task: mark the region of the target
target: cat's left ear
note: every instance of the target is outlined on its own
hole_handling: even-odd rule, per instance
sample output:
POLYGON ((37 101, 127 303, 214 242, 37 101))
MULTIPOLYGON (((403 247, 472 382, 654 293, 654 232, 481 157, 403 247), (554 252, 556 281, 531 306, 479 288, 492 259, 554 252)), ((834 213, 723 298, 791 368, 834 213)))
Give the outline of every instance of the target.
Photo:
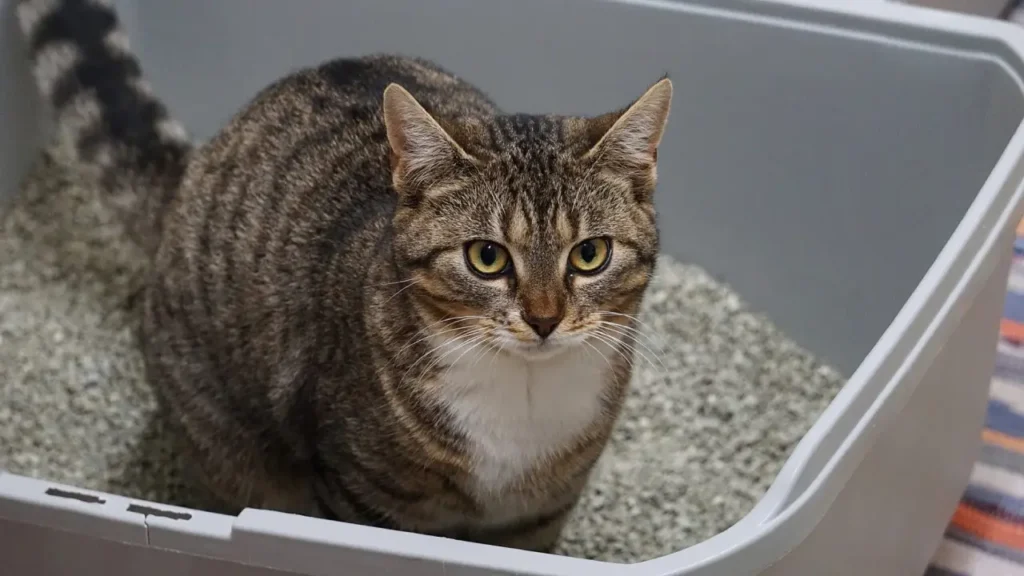
POLYGON ((613 170, 617 169, 627 172, 653 169, 657 159, 657 153, 669 115, 673 91, 672 82, 666 77, 652 86, 637 100, 616 118, 614 122, 587 154, 587 156, 598 157, 602 163, 613 170))
POLYGON ((473 159, 409 92, 399 85, 392 83, 385 89, 383 97, 383 114, 388 138, 392 151, 393 184, 400 193, 409 187, 428 186, 449 175, 462 162, 473 162, 473 159))

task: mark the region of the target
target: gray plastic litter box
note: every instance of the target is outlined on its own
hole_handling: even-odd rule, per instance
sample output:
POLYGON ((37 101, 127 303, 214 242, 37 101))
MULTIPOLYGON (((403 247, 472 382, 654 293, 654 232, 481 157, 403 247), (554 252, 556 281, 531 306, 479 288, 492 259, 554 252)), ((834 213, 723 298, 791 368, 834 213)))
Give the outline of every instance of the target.
MULTIPOLYGON (((149 575, 386 574, 854 575, 903 576, 923 573, 967 480, 979 443, 1015 224, 1022 215, 1024 34, 1008 24, 876 1, 654 0, 184 0, 119 3, 130 35, 156 90, 198 138, 206 138, 261 87, 290 69, 341 55, 393 50, 433 58, 489 91, 507 110, 594 113, 622 105, 667 70, 677 83, 672 120, 662 147, 660 205, 665 251, 705 267, 727 281, 794 339, 852 377, 801 442, 758 506, 731 529, 693 547, 640 564, 620 565, 504 549, 250 509, 234 517, 143 502, 7 474, 0 475, 0 572, 11 575, 144 573, 149 575)), ((0 0, 0 192, 9 196, 46 132, 8 1, 0 0)))

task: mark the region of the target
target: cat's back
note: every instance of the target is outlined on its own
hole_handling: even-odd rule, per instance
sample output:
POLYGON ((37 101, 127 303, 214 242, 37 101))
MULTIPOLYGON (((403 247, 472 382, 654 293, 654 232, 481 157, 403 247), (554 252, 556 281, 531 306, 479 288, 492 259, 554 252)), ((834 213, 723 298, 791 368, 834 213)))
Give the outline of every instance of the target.
POLYGON ((290 192, 288 188, 309 185, 317 191, 326 191, 351 170, 360 170, 360 186, 356 192, 373 192, 373 198, 391 196, 379 188, 390 188, 389 150, 381 107, 385 88, 391 83, 398 83, 411 92, 434 117, 457 119, 490 116, 498 112, 494 103, 478 89, 431 62, 422 59, 388 55, 374 55, 360 58, 339 58, 288 75, 266 87, 244 106, 214 138, 194 154, 185 178, 179 204, 192 201, 196 195, 205 195, 213 182, 220 186, 217 196, 223 198, 223 189, 244 182, 248 185, 248 198, 268 196, 271 188, 290 192))
POLYGON ((257 357, 290 341, 302 346, 304 338, 289 334, 291 324, 314 325, 323 314, 319 307, 324 289, 356 298, 373 252, 388 230, 396 197, 391 184, 390 151, 381 109, 385 87, 395 81, 414 94, 429 111, 452 120, 496 114, 495 105, 479 90, 426 60, 386 55, 348 59, 338 59, 292 73, 263 89, 210 141, 193 152, 181 184, 164 217, 164 230, 155 261, 156 287, 181 304, 185 315, 204 320, 207 345, 220 349, 218 356, 241 368, 264 362, 257 357), (332 269, 347 270, 326 287, 322 277, 332 269))
POLYGON ((482 91, 434 63, 424 59, 390 55, 374 55, 361 58, 347 58, 331 60, 312 70, 313 74, 325 82, 334 90, 348 98, 369 104, 379 111, 385 88, 391 83, 398 83, 415 95, 418 102, 434 115, 451 119, 490 116, 498 112, 497 107, 482 91))
POLYGON ((193 273, 203 266, 232 276, 224 289, 248 280, 266 280, 259 266, 265 261, 284 260, 292 266, 303 262, 299 250, 328 243, 335 248, 368 227, 379 228, 390 215, 396 197, 391 187, 390 153, 381 108, 385 88, 394 81, 413 93, 432 114, 453 119, 488 116, 498 112, 494 104, 479 90, 436 65, 425 60, 389 55, 337 59, 290 74, 262 90, 209 142, 194 152, 182 183, 166 215, 163 253, 191 261, 189 268, 193 273))

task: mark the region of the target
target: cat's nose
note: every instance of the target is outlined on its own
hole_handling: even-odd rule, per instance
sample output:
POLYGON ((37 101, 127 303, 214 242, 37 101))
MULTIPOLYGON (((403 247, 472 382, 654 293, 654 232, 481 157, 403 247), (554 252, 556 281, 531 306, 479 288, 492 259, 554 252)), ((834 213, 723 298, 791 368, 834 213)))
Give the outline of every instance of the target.
POLYGON ((562 319, 562 316, 536 317, 530 316, 524 319, 531 327, 542 339, 548 337, 555 329, 562 319))

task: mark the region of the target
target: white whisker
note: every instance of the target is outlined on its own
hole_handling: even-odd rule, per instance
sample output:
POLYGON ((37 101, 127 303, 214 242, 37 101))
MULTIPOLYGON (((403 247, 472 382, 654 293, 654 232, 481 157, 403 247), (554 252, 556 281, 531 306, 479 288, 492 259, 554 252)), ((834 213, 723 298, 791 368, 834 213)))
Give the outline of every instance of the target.
POLYGON ((405 279, 407 280, 402 280, 390 282, 383 283, 374 285, 373 287, 383 287, 387 286, 404 284, 414 282, 417 280, 415 279, 405 279))
MULTIPOLYGON (((470 368, 472 370, 479 362, 481 358, 489 352, 493 351, 496 355, 498 350, 500 350, 500 344, 499 346, 493 338, 487 342, 487 347, 481 355, 479 355, 470 368)), ((492 366, 493 364, 493 357, 492 355, 492 366)))
POLYGON ((636 358, 638 356, 644 360, 653 370, 658 368, 647 354, 637 348, 629 342, 623 340, 621 335, 610 332, 605 332, 600 329, 596 332, 603 336, 619 343, 619 345, 636 358))
MULTIPOLYGON (((600 314, 611 316, 626 318, 636 323, 641 327, 647 330, 646 334, 651 338, 658 333, 653 327, 636 316, 627 314, 607 311, 601 311, 600 314)), ((656 344, 661 348, 666 348, 663 341, 659 344, 656 344)))
MULTIPOLYGON (((439 350, 450 343, 450 341, 445 341, 429 350, 421 356, 418 360, 408 367, 402 379, 403 382, 412 370, 421 362, 426 358, 430 357, 439 350)), ((460 334, 450 340, 456 340, 468 337, 473 338, 487 330, 481 326, 475 328, 468 328, 466 333, 460 334)), ((418 373, 422 374, 428 371, 442 359, 455 350, 460 350, 466 343, 460 343, 458 347, 445 353, 438 358, 434 358, 432 363, 418 373)))
POLYGON ((468 353, 479 347, 482 344, 487 343, 490 337, 487 333, 477 337, 473 340, 474 344, 460 354, 455 360, 450 363, 441 379, 443 381, 448 381, 448 376, 452 368, 468 353))
MULTIPOLYGON (((424 335, 417 339, 409 342, 398 351, 394 356, 398 356, 410 347, 416 344, 432 337, 447 334, 461 330, 467 330, 474 327, 458 326, 452 328, 447 328, 424 335)), ((464 318, 463 320, 471 319, 469 318, 464 318)), ((418 334, 424 330, 422 330, 416 333, 418 334)), ((456 336, 452 338, 459 338, 456 336)), ((415 338, 416 334, 412 337, 415 338)))
POLYGON ((603 333, 599 330, 595 330, 589 334, 589 337, 594 338, 609 346, 615 354, 631 363, 631 358, 621 349, 624 347, 624 343, 613 337, 603 333))
MULTIPOLYGON (((600 329, 593 331, 592 335, 597 338, 602 340, 611 345, 616 345, 625 349, 632 354, 633 358, 638 356, 645 360, 653 369, 657 369, 653 361, 645 354, 616 335, 612 333, 606 333, 600 329)), ((617 350, 624 358, 630 358, 625 353, 617 349, 617 350)))
POLYGON ((607 365, 610 370, 614 370, 614 369, 610 361, 604 353, 588 341, 583 339, 583 343, 587 346, 592 350, 598 353, 603 359, 607 365))
MULTIPOLYGON (((627 328, 619 324, 609 322, 599 321, 600 326, 599 330, 615 330, 620 336, 631 339, 634 343, 642 347, 654 357, 662 367, 663 371, 668 372, 668 368, 661 359, 660 355, 653 350, 641 341, 636 338, 637 334, 643 335, 634 329, 635 334, 624 329, 627 328)), ((634 346, 634 350, 638 351, 634 346)))
MULTIPOLYGON (((644 360, 653 370, 657 371, 658 367, 650 357, 645 353, 632 344, 621 339, 621 336, 614 333, 604 332, 600 328, 597 332, 608 338, 611 338, 617 341, 629 352, 635 357, 638 356, 644 360)), ((667 368, 662 363, 662 368, 664 372, 667 372, 667 368)))
POLYGON ((613 327, 626 333, 635 338, 643 338, 653 346, 663 352, 665 348, 657 342, 648 334, 634 327, 614 322, 599 320, 595 322, 603 326, 613 327))
POLYGON ((388 300, 383 303, 383 305, 386 305, 401 293, 418 284, 418 281, 414 281, 405 286, 404 286, 392 295, 388 300))

